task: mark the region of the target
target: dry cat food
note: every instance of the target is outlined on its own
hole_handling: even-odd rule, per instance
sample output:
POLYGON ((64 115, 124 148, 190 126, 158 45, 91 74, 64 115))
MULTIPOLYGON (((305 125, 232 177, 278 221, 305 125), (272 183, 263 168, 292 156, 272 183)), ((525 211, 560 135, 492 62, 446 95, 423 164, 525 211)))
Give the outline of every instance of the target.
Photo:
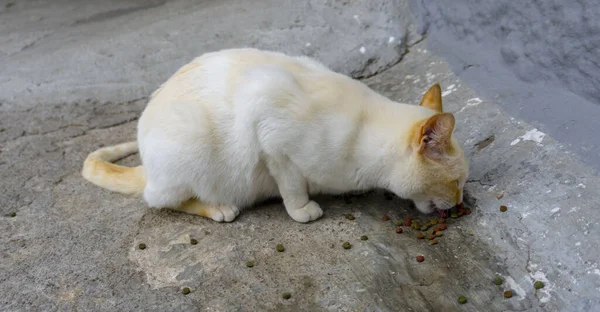
POLYGON ((190 240, 190 244, 193 245, 194 245, 198 244, 198 240, 194 238, 191 238, 190 240))
POLYGON ((417 262, 423 262, 425 260, 424 256, 417 256, 416 259, 417 262))
POLYGON ((255 261, 253 260, 249 260, 245 262, 245 265, 250 268, 254 266, 255 265, 255 261))
POLYGON ((503 284, 503 280, 500 276, 496 276, 494 279, 494 284, 497 285, 501 285, 503 284))
POLYGON ((541 281, 536 281, 533 285, 535 289, 540 289, 544 287, 544 283, 541 281))
POLYGON ((11 217, 16 217, 16 212, 10 212, 9 215, 11 217))
POLYGON ((505 290, 503 294, 504 298, 508 298, 507 299, 512 297, 513 295, 512 291, 511 290, 507 290, 506 292, 505 290))
POLYGON ((146 244, 142 243, 141 242, 138 246, 138 248, 142 250, 146 249, 146 244))
POLYGON ((351 220, 355 220, 355 217, 351 214, 345 214, 346 219, 351 220))
POLYGON ((276 246, 276 250, 279 252, 281 252, 285 251, 285 247, 281 244, 277 244, 276 246))
POLYGON ((467 302, 467 298, 464 296, 459 296, 458 298, 458 302, 461 304, 465 304, 467 302))
MULTIPOLYGON (((464 215, 469 215, 473 212, 470 208, 466 208, 463 203, 447 211, 444 211, 439 218, 433 218, 423 222, 420 220, 414 220, 409 216, 404 216, 404 224, 399 220, 395 221, 394 224, 396 226, 395 231, 398 233, 402 233, 405 229, 401 225, 412 228, 412 230, 416 231, 416 235, 417 239, 422 239, 427 238, 428 245, 434 245, 439 242, 435 239, 444 236, 443 232, 449 227, 446 223, 447 217, 454 218, 458 218, 464 215)), ((384 222, 390 219, 389 218, 386 214, 383 218, 384 222)))
POLYGON ((344 242, 342 245, 343 248, 345 249, 349 249, 351 248, 351 244, 348 242, 344 242))
POLYGON ((282 298, 286 300, 291 298, 291 294, 290 292, 286 292, 282 294, 282 298))
POLYGON ((184 287, 182 290, 182 294, 186 295, 190 293, 191 291, 189 287, 184 287))
POLYGON ((501 205, 499 209, 501 212, 506 212, 507 210, 507 206, 503 205, 501 205))
POLYGON ((359 238, 364 241, 368 240, 368 236, 364 235, 359 238))
POLYGON ((389 220, 389 216, 385 215, 382 217, 383 222, 384 221, 388 221, 389 220))

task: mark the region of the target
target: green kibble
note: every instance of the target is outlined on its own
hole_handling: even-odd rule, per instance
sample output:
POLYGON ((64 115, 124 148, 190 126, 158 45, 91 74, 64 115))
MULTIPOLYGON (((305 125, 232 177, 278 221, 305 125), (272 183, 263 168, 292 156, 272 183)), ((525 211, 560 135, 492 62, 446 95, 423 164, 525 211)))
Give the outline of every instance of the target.
POLYGON ((424 225, 420 227, 421 232, 422 231, 426 231, 429 227, 429 225, 424 225))
POLYGON ((182 290, 182 294, 185 295, 189 294, 191 291, 189 287, 184 287, 182 290))
POLYGON ((287 292, 286 292, 282 294, 282 298, 286 300, 291 298, 291 293, 287 292))
POLYGON ((503 284, 503 280, 500 276, 496 276, 494 279, 494 284, 497 285, 501 285, 503 284))
POLYGON ((397 220, 399 221, 395 221, 394 224, 396 226, 403 226, 403 221, 397 220))
POLYGON ((190 240, 190 244, 193 245, 194 245, 198 244, 198 240, 194 238, 191 238, 190 240))
POLYGON ((16 217, 16 212, 10 212, 9 215, 9 217, 16 217))
POLYGON ((279 252, 281 252, 285 251, 285 247, 281 244, 277 244, 276 246, 276 250, 279 252))
POLYGON ((458 218, 458 214, 454 212, 452 213, 451 213, 450 217, 453 218, 458 218))
POLYGON ((142 250, 146 249, 146 244, 142 243, 141 242, 138 246, 138 248, 142 250))
POLYGON ((536 281, 533 285, 535 289, 540 289, 544 287, 544 283, 541 281, 536 281))
POLYGON ((437 237, 442 237, 443 235, 443 233, 441 232, 436 232, 435 235, 437 237))
POLYGON ((249 260, 245 262, 245 265, 250 268, 254 266, 255 265, 255 261, 253 260, 249 260))
POLYGON ((368 240, 368 236, 364 235, 359 238, 364 241, 368 240))
POLYGON ((343 248, 345 249, 349 249, 351 248, 351 244, 348 242, 344 242, 342 245, 343 248))
POLYGON ((431 240, 427 243, 430 245, 434 245, 438 243, 438 241, 434 239, 431 240))
POLYGON ((433 219, 429 221, 430 225, 437 225, 438 224, 438 220, 437 219, 433 219))
POLYGON ((458 297, 458 302, 461 304, 465 304, 467 302, 467 298, 465 296, 462 296, 458 297))
POLYGON ((345 214, 346 219, 351 220, 355 220, 355 217, 351 214, 345 214))

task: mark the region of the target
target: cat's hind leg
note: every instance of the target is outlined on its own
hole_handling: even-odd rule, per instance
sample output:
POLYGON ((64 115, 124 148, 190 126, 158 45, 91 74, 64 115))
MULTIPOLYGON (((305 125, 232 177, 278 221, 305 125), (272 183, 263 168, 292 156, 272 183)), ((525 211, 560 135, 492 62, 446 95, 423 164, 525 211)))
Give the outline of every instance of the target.
POLYGON ((172 186, 168 187, 158 187, 154 184, 148 183, 144 191, 144 198, 150 207, 159 208, 167 208, 212 219, 218 222, 232 222, 239 213, 239 209, 235 206, 223 205, 217 205, 207 204, 195 198, 193 193, 183 186, 176 187, 172 186))
POLYGON ((230 222, 234 220, 238 216, 240 212, 238 208, 239 207, 227 205, 216 205, 206 204, 197 199, 193 198, 184 202, 173 210, 184 212, 189 214, 193 214, 212 219, 218 222, 230 222))

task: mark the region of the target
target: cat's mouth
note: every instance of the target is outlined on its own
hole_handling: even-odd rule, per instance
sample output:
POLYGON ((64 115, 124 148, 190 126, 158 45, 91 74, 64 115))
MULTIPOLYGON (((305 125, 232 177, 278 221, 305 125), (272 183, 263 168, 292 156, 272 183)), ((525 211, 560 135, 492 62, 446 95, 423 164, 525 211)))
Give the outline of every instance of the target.
POLYGON ((439 218, 447 218, 448 216, 448 210, 450 209, 441 209, 437 207, 433 201, 430 201, 430 211, 432 211, 432 213, 437 213, 439 218))

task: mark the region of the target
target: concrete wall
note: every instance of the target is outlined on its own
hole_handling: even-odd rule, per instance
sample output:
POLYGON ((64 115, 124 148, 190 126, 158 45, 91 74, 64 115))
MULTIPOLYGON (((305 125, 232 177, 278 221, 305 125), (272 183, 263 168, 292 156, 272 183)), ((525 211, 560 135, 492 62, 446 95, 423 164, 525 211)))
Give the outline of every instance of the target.
POLYGON ((600 166, 600 137, 588 129, 599 129, 600 115, 600 2, 595 0, 560 1, 556 0, 531 1, 493 0, 454 0, 449 5, 447 1, 412 0, 411 5, 419 20, 420 31, 430 36, 429 46, 450 61, 455 72, 471 83, 478 91, 502 105, 508 112, 533 123, 565 144, 569 145, 589 163, 600 166))

